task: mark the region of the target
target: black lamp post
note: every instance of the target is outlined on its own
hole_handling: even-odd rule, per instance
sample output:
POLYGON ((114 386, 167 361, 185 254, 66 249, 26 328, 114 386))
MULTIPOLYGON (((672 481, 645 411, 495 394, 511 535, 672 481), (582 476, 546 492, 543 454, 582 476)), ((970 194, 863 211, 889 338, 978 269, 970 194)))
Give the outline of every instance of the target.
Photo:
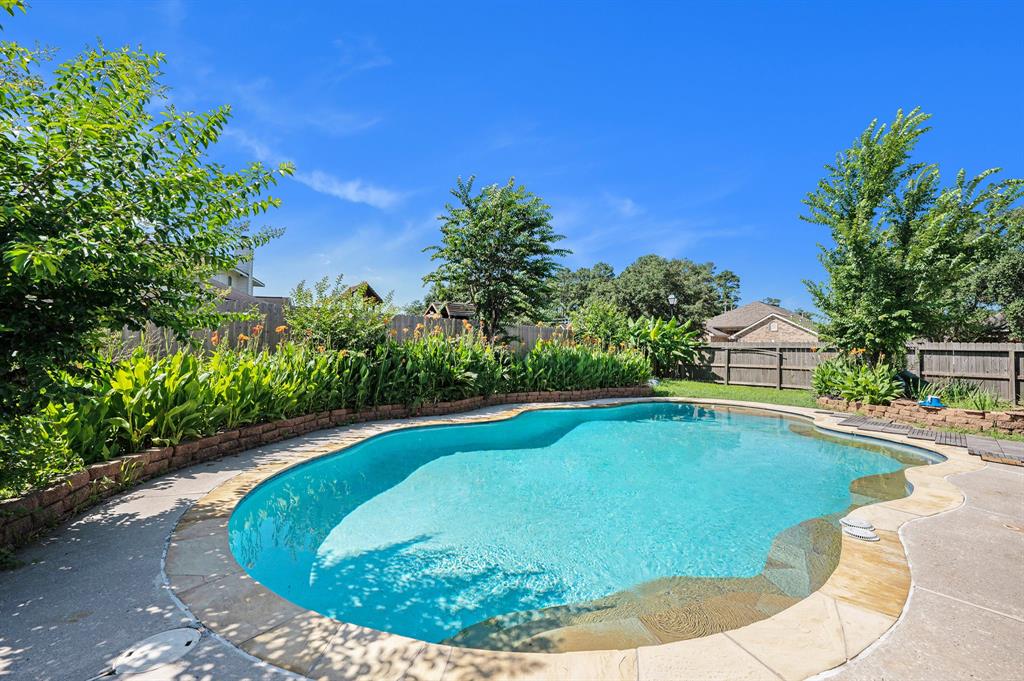
POLYGON ((673 294, 669 294, 668 298, 668 302, 670 306, 672 313, 672 318, 675 318, 676 305, 678 301, 677 297, 673 294))

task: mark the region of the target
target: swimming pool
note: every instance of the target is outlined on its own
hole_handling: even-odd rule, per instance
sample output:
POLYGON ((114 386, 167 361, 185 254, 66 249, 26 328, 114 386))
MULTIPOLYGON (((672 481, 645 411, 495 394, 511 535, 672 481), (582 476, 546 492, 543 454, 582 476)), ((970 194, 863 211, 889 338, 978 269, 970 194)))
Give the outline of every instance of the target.
POLYGON ((550 651, 587 648, 586 638, 572 632, 634 620, 662 640, 682 639, 732 628, 772 615, 815 591, 833 570, 839 555, 838 518, 858 506, 907 494, 903 468, 929 462, 921 450, 822 433, 801 421, 765 412, 649 401, 617 407, 535 410, 505 421, 405 429, 382 435, 284 472, 260 485, 239 503, 229 523, 230 546, 237 560, 257 581, 294 603, 340 620, 424 640, 493 649, 550 651))

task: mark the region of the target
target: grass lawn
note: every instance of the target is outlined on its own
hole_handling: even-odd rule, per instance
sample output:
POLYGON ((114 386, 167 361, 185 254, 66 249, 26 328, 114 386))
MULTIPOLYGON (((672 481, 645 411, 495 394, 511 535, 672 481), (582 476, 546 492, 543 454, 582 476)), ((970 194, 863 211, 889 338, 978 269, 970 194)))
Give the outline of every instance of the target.
POLYGON ((771 388, 731 385, 685 380, 663 380, 656 389, 656 395, 663 396, 704 398, 711 399, 717 398, 804 407, 817 407, 815 398, 811 390, 800 390, 788 389, 778 390, 771 388))

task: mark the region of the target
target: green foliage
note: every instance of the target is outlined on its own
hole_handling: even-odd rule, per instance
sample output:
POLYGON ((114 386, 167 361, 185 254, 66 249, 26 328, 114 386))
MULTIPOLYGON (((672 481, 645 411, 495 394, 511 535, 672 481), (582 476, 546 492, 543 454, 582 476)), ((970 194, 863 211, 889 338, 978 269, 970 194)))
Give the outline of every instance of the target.
POLYGON ((289 295, 290 301, 285 310, 285 320, 292 338, 299 343, 309 343, 315 347, 369 351, 384 341, 388 332, 388 324, 394 313, 390 295, 382 302, 364 295, 365 288, 361 285, 351 289, 342 284, 342 277, 338 275, 332 287, 326 277, 316 282, 312 288, 308 288, 304 281, 299 283, 289 295))
POLYGON ((984 389, 976 383, 960 378, 954 378, 946 380, 933 382, 918 381, 912 385, 908 385, 907 396, 920 401, 931 395, 937 395, 944 404, 950 407, 986 411, 994 411, 1012 408, 1012 403, 984 389))
POLYGON ((549 300, 551 292, 550 278, 560 269, 554 259, 571 252, 552 245, 564 238, 553 231, 549 206, 522 186, 516 186, 513 178, 505 185, 491 185, 474 195, 472 176, 466 183, 460 178, 452 192, 457 204, 445 204, 445 214, 441 216, 441 245, 428 247, 432 260, 440 260, 438 269, 424 277, 424 283, 434 285, 448 299, 474 303, 485 333, 490 340, 502 335, 504 326, 520 319, 536 319, 549 300))
POLYGON ((510 367, 510 392, 525 391, 567 390, 599 388, 626 385, 635 385, 644 381, 650 376, 650 364, 641 353, 630 349, 614 351, 557 341, 542 341, 537 343, 525 357, 510 367))
POLYGON ((996 170, 988 170, 969 180, 961 169, 954 186, 940 190, 938 166, 909 160, 918 139, 930 129, 924 126, 929 116, 916 109, 905 115, 900 111, 888 127, 873 121, 849 149, 838 156, 816 188, 804 200, 809 212, 801 219, 829 227, 835 247, 822 247, 821 260, 830 278, 826 283, 806 282, 817 306, 827 318, 820 329, 822 339, 846 352, 862 348, 870 362, 899 357, 907 341, 916 337, 944 338, 958 335, 992 313, 991 304, 1011 306, 1021 287, 1001 294, 994 288, 984 295, 967 295, 969 287, 986 292, 976 281, 1005 247, 1010 234, 1019 227, 1022 216, 1013 206, 1024 194, 1024 181, 1016 179, 985 183, 996 170))
POLYGON ((696 364, 701 343, 701 334, 693 325, 691 321, 680 323, 675 319, 666 320, 646 317, 630 321, 629 332, 631 344, 650 360, 654 374, 660 377, 679 377, 684 368, 696 364))
POLYGON ((888 365, 881 363, 871 365, 860 363, 853 366, 844 374, 840 387, 840 396, 849 401, 857 401, 874 405, 887 404, 901 395, 903 391, 903 384, 896 369, 888 365))
POLYGON ((646 255, 640 257, 621 272, 615 283, 615 301, 632 318, 647 316, 663 319, 673 318, 692 321, 696 326, 702 326, 707 319, 735 306, 739 284, 738 276, 727 270, 716 273, 713 263, 698 264, 685 259, 668 259, 655 255, 646 255), (676 297, 676 306, 669 303, 669 295, 676 297))
POLYGON ((550 320, 562 320, 570 318, 585 306, 599 300, 606 303, 615 300, 615 274, 613 268, 606 263, 598 262, 592 267, 583 267, 576 270, 562 269, 552 278, 552 296, 550 308, 545 317, 550 320))
POLYGON ((0 494, 16 494, 84 465, 154 445, 170 445, 225 429, 341 408, 353 409, 386 404, 420 405, 507 392, 572 390, 641 384, 650 377, 650 364, 642 354, 632 350, 606 349, 557 341, 541 343, 523 357, 488 343, 478 331, 455 337, 418 333, 407 343, 388 340, 369 351, 320 350, 307 343, 282 343, 274 353, 242 347, 233 349, 222 346, 210 356, 181 351, 156 359, 139 350, 122 361, 95 363, 86 382, 66 374, 60 377, 72 399, 51 401, 37 416, 18 417, 0 428, 4 466, 0 468, 0 494))
POLYGON ((819 396, 840 397, 846 400, 875 405, 888 403, 904 394, 906 387, 896 368, 884 363, 870 364, 857 356, 851 357, 841 355, 818 364, 812 374, 812 391, 819 396))
POLYGON ((43 486, 54 478, 81 468, 83 464, 82 459, 70 449, 65 441, 55 434, 55 430, 43 417, 33 416, 18 416, 0 423, 0 450, 3 454, 3 464, 0 468, 0 499, 17 495, 32 487, 43 486))
POLYGON ((811 382, 813 392, 818 396, 839 397, 843 380, 847 373, 853 369, 853 362, 841 355, 824 361, 816 365, 812 373, 811 382))
POLYGON ((218 141, 230 113, 226 107, 202 114, 179 112, 172 106, 155 115, 164 94, 158 80, 163 55, 127 49, 95 48, 57 67, 47 79, 39 63, 46 55, 4 42, 0 48, 0 173, 4 194, 0 223, 0 412, 25 412, 37 402, 52 370, 70 368, 88 354, 104 329, 141 328, 149 320, 184 337, 195 328, 212 328, 226 318, 215 310, 217 291, 208 282, 214 273, 232 269, 240 255, 276 236, 274 231, 248 232, 248 220, 279 204, 263 193, 291 168, 268 169, 257 162, 235 173, 207 160, 207 150, 218 141))
POLYGON ((601 298, 594 298, 575 311, 570 317, 571 325, 574 337, 585 342, 596 342, 605 348, 616 347, 630 340, 630 320, 623 310, 609 300, 601 298))

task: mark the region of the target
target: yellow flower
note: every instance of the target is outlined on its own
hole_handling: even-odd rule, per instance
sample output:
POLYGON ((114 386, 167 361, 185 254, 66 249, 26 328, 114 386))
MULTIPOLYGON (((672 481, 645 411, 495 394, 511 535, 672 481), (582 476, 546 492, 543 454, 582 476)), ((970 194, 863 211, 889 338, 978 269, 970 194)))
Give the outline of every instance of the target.
POLYGON ((280 325, 275 328, 275 332, 280 334, 286 332, 288 328, 287 325, 280 325))

